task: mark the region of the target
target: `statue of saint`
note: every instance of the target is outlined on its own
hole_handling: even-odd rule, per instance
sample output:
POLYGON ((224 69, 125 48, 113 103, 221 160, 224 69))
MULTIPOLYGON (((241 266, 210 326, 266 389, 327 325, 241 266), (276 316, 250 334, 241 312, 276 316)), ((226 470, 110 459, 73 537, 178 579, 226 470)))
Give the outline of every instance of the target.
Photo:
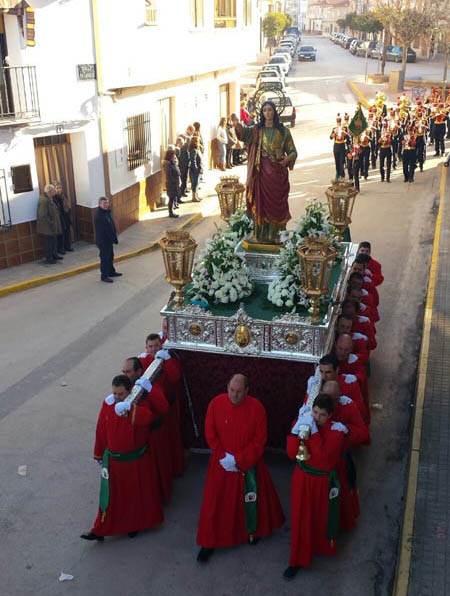
POLYGON ((274 102, 267 101, 262 104, 259 123, 252 127, 244 126, 238 122, 237 118, 234 114, 232 118, 238 138, 249 147, 248 166, 246 189, 247 210, 254 223, 254 236, 250 242, 269 244, 279 244, 279 231, 285 229, 287 223, 291 218, 288 205, 289 185, 288 169, 292 170, 297 157, 297 152, 290 131, 281 123, 274 102))

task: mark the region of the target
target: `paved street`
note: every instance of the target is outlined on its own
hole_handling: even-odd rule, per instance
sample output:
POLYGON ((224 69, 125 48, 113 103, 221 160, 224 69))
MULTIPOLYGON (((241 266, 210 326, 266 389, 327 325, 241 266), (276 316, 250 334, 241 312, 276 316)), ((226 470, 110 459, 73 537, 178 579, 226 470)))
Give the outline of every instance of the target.
MULTIPOLYGON (((361 516, 355 533, 341 538, 337 557, 329 559, 320 557, 289 586, 280 578, 289 558, 289 525, 255 547, 246 546, 217 552, 205 568, 197 567, 195 535, 207 462, 207 456, 188 454, 186 474, 176 481, 172 502, 166 510, 164 526, 130 540, 126 538, 106 540, 104 544, 85 543, 78 535, 92 526, 98 502, 99 474, 92 453, 95 425, 102 399, 110 392, 111 377, 119 371, 124 358, 142 351, 146 333, 160 329, 159 311, 171 291, 165 281, 160 252, 149 253, 119 264, 124 276, 112 285, 99 283, 97 270, 4 298, 0 301, 0 380, 0 528, 2 544, 0 559, 1 593, 6 596, 117 595, 243 596, 252 593, 272 595, 320 594, 338 596, 389 596, 392 588, 402 510, 410 418, 435 215, 438 206, 439 158, 429 157, 423 173, 417 172, 415 184, 404 184, 399 168, 393 173, 391 185, 381 184, 378 171, 372 171, 356 200, 351 233, 354 241, 371 240, 375 257, 382 262, 385 281, 380 292, 380 322, 377 327, 378 350, 372 355, 371 401, 383 407, 372 412, 372 445, 362 450, 358 458, 361 516), (74 582, 58 583, 61 571, 74 575, 74 582), (26 477, 17 474, 21 465, 27 465, 26 477)), ((337 112, 354 112, 355 101, 346 81, 363 73, 363 61, 325 39, 312 39, 318 50, 317 63, 296 63, 287 84, 297 109, 297 124, 293 132, 300 158, 291 177, 291 212, 294 220, 302 214, 307 198, 324 198, 324 192, 335 172, 329 135, 337 112)), ((287 517, 289 513, 289 490, 292 465, 284 455, 268 454, 267 459, 287 517)), ((216 209, 191 231, 201 246, 220 221, 216 209)), ((426 72, 424 63, 408 64, 408 74, 426 72)))

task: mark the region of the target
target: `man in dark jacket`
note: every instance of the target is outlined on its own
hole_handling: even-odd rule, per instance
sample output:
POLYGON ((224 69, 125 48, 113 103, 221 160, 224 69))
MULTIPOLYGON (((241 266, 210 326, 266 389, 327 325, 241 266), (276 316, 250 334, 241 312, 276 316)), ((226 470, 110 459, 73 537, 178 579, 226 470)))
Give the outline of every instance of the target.
POLYGON ((44 244, 44 248, 45 262, 49 264, 53 264, 64 257, 59 256, 57 252, 56 238, 62 232, 60 216, 57 205, 54 199, 56 192, 54 185, 46 185, 44 189, 44 194, 40 196, 37 211, 37 233, 43 236, 44 244))
POLYGON ((114 258, 113 249, 113 244, 118 244, 115 224, 110 209, 109 199, 105 197, 100 197, 99 202, 99 206, 96 212, 94 220, 96 243, 99 249, 101 278, 102 282, 113 283, 112 277, 118 277, 123 274, 116 272, 113 263, 114 258))
POLYGON ((180 197, 187 196, 186 185, 187 187, 187 178, 189 170, 190 163, 189 146, 192 136, 194 133, 194 129, 192 125, 187 127, 185 137, 185 142, 183 146, 180 150, 179 161, 179 165, 181 180, 180 197))

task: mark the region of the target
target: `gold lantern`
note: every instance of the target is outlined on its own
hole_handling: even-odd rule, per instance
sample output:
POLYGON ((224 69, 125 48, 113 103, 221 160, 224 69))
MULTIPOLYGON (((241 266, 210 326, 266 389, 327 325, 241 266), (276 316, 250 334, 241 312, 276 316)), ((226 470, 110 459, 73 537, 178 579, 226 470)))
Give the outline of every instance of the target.
POLYGON ((319 314, 319 300, 321 296, 327 294, 329 290, 328 287, 334 262, 337 255, 336 251, 331 245, 333 240, 332 237, 315 238, 316 237, 306 237, 304 243, 298 250, 301 271, 302 289, 308 296, 312 305, 312 314, 311 318, 313 323, 317 323, 321 320, 319 314))
POLYGON ((159 243, 162 251, 166 273, 166 280, 175 287, 175 310, 183 309, 183 291, 185 286, 192 281, 192 275, 194 256, 197 244, 187 231, 177 230, 167 230, 166 235, 159 243))
POLYGON ((239 182, 239 176, 225 176, 221 177, 221 181, 215 188, 218 196, 221 213, 221 217, 225 222, 229 223, 230 217, 234 213, 244 205, 244 198, 245 186, 239 182))
POLYGON ((326 191, 330 216, 330 223, 338 229, 339 241, 342 241, 344 232, 351 223, 351 217, 356 196, 358 193, 350 181, 343 178, 331 181, 331 185, 326 191))

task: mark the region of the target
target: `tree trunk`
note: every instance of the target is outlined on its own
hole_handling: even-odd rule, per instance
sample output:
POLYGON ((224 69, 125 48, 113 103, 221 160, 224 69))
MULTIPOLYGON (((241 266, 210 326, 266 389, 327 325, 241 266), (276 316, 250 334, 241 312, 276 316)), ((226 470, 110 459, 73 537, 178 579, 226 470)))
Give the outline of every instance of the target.
POLYGON ((400 87, 402 87, 398 90, 404 91, 404 87, 406 71, 407 57, 407 53, 408 45, 403 45, 402 50, 402 66, 401 70, 400 87))
POLYGON ((385 28, 383 31, 383 49, 382 54, 381 69, 381 73, 384 77, 385 71, 387 49, 387 47, 388 34, 385 28))

